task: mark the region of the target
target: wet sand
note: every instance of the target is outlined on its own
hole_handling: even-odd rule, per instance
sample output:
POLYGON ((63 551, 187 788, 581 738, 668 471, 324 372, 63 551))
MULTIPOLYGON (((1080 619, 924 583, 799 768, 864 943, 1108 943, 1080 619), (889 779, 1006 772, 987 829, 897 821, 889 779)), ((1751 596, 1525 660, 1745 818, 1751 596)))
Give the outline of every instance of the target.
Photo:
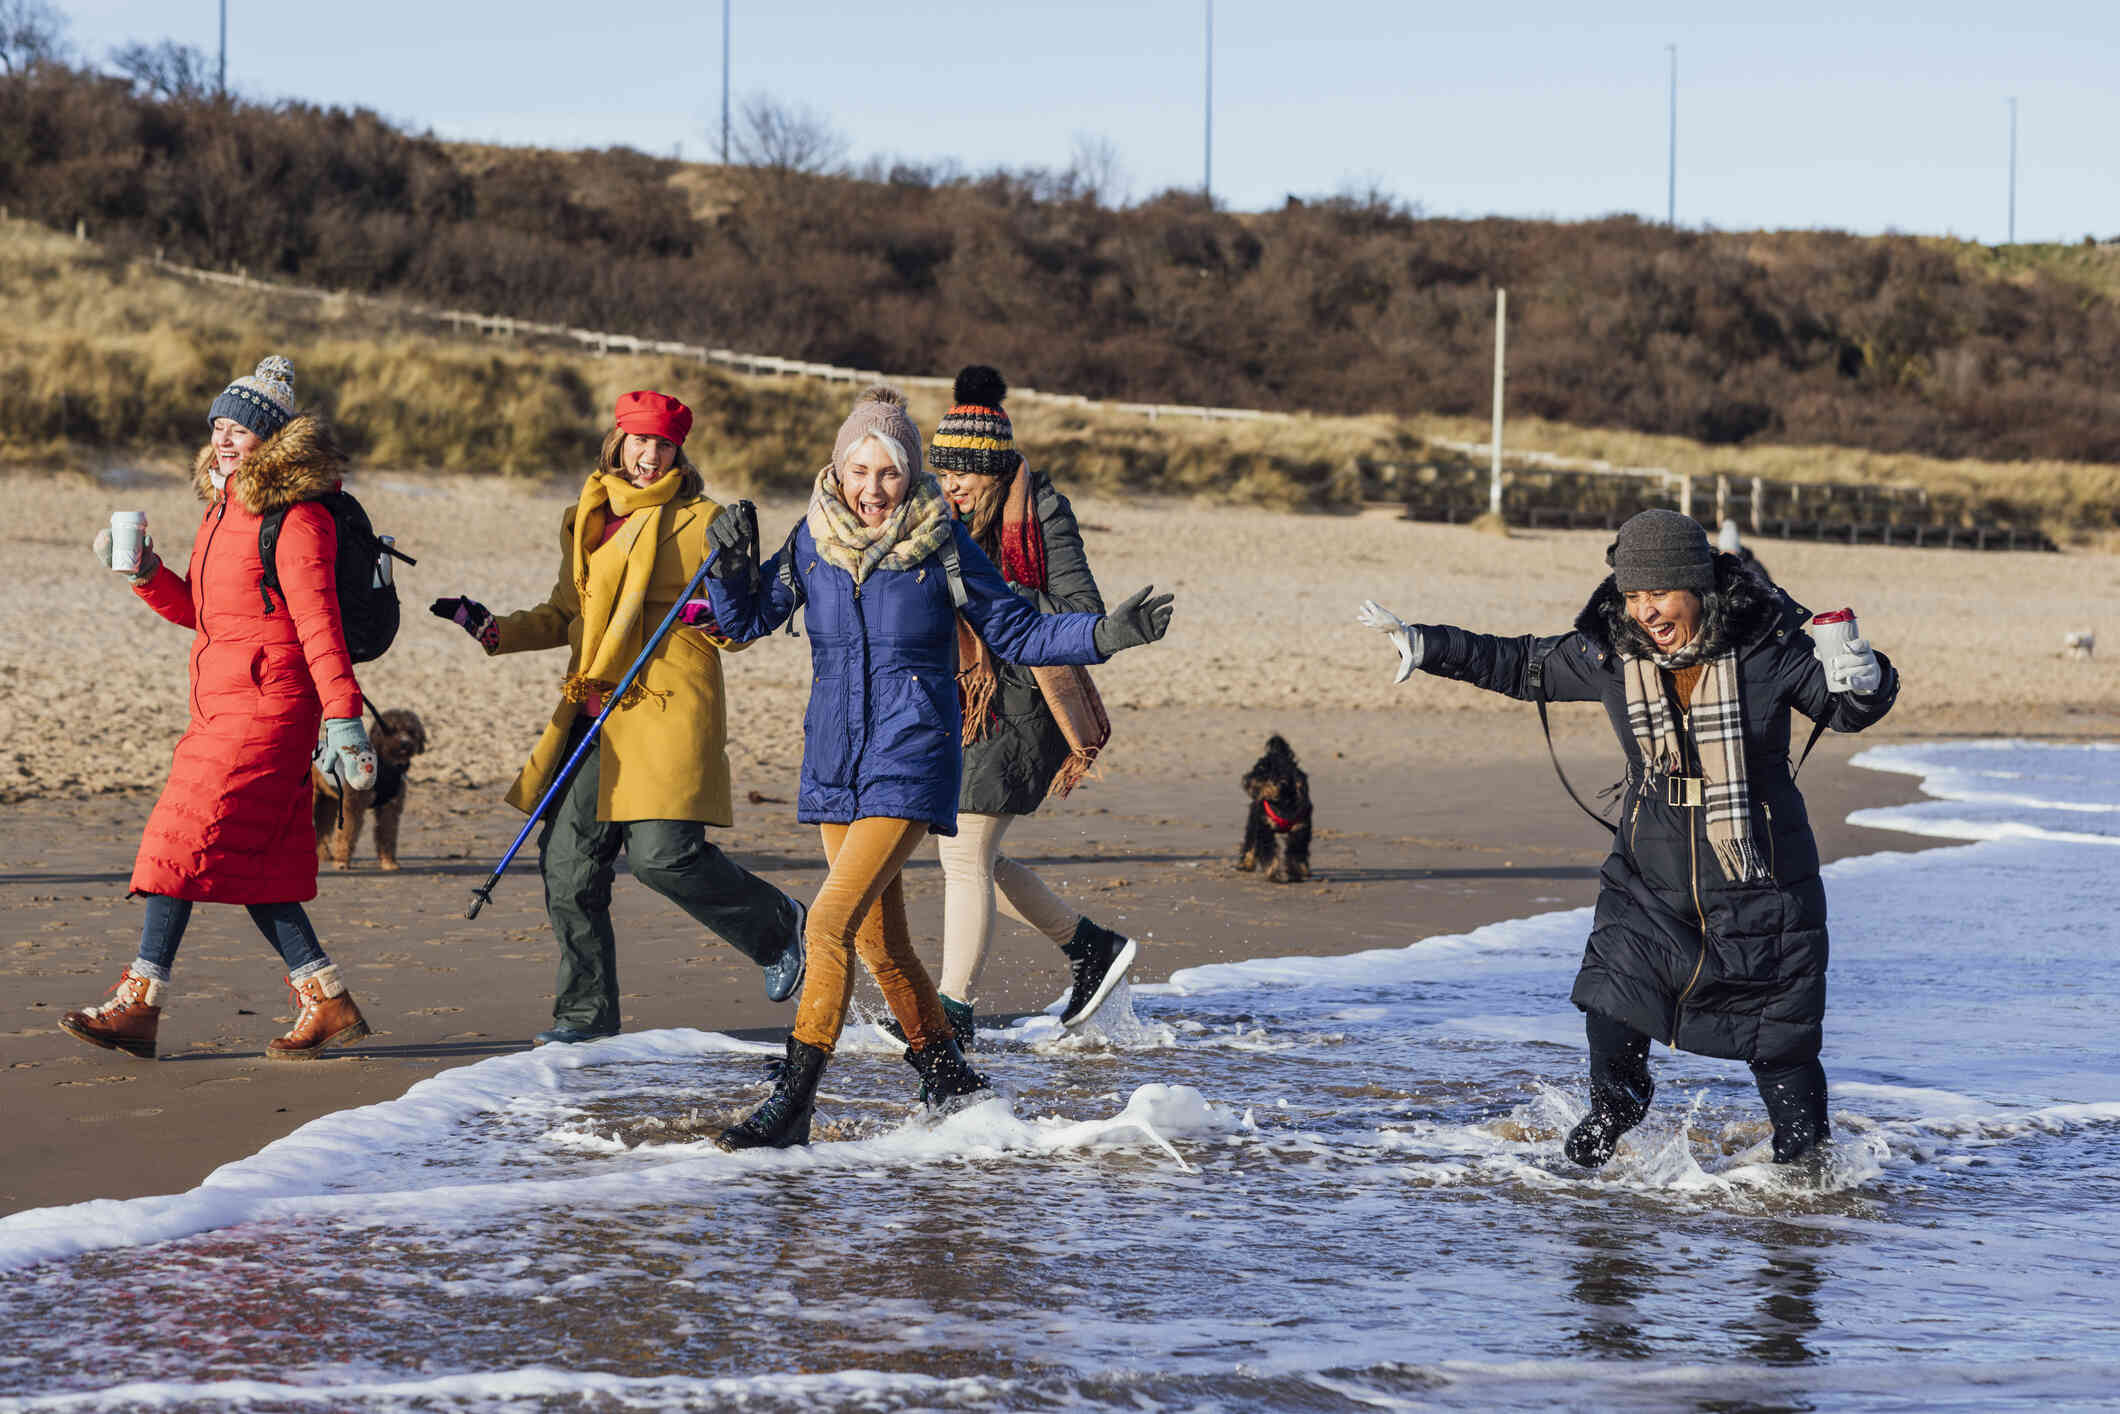
MULTIPOLYGON (((556 653, 487 661, 456 629, 419 613, 430 596, 468 591, 499 611, 531 604, 550 587, 564 488, 378 476, 356 486, 383 528, 423 560, 402 579, 410 613, 398 647, 361 677, 379 705, 419 710, 435 745, 414 767, 399 874, 378 873, 366 842, 351 874, 326 873, 313 916, 379 1034, 339 1058, 271 1065, 260 1052, 291 1012, 277 962, 239 909, 202 908, 185 943, 154 1064, 83 1046, 55 1029, 58 1013, 98 998, 134 951, 140 906, 123 898, 134 848, 183 721, 186 634, 161 623, 94 564, 86 543, 111 509, 145 507, 167 543, 187 543, 198 512, 177 484, 147 477, 121 489, 80 478, 35 488, 40 513, 5 530, 13 589, 0 609, 0 906, 6 1025, 0 1025, 0 1210, 182 1189, 321 1113, 395 1096, 435 1071, 521 1045, 548 1020, 554 954, 534 870, 522 860, 476 922, 463 907, 521 823, 497 798, 548 712, 563 660, 556 653)), ((1389 645, 1350 622, 1353 604, 1372 595, 1408 617, 1514 633, 1563 629, 1598 576, 1605 535, 1553 532, 1502 539, 1377 516, 1337 519, 1084 500, 1091 558, 1111 598, 1150 578, 1181 595, 1172 640, 1099 670, 1118 727, 1105 776, 1012 833, 1011 849, 1090 913, 1144 940, 1141 979, 1210 960, 1383 947, 1590 900, 1604 840, 1560 793, 1530 708, 1432 678, 1393 688, 1389 645), (1231 869, 1245 804, 1236 780, 1277 729, 1302 755, 1317 797, 1316 879, 1285 887, 1231 869)), ((1814 607, 1850 603, 1908 677, 1900 710, 1864 739, 1827 738, 1802 777, 1827 859, 1927 842, 1844 825, 1849 810, 1913 798, 1913 780, 1846 768, 1861 745, 1922 734, 2120 737, 2120 654, 2085 665, 2058 656, 2061 631, 2093 627, 2110 643, 2120 559, 1761 545, 1772 570, 1814 607)), ((805 894, 823 877, 814 830, 793 820, 806 645, 777 635, 729 665, 737 794, 761 793, 716 840, 776 883, 805 894)), ((647 890, 622 880, 616 904, 627 1029, 784 1027, 793 1009, 764 1002, 753 967, 647 890)), ((1064 961, 1044 939, 1005 922, 978 1003, 984 1015, 1042 1007, 1064 988, 1064 961)), ((1569 774, 1586 793, 1613 777, 1617 753, 1595 708, 1555 712, 1569 774)), ((916 934, 937 959, 941 883, 929 848, 909 874, 916 934)), ((768 534, 786 529, 797 507, 764 507, 768 534)))

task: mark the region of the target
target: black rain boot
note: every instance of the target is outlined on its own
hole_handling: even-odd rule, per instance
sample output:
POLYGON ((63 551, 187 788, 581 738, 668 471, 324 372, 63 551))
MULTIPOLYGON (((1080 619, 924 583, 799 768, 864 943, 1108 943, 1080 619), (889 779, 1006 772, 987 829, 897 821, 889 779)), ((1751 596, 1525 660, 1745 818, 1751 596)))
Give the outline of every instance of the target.
POLYGON ((1648 1039, 1621 1023, 1596 1014, 1586 1014, 1586 1032, 1590 1045, 1590 1113, 1569 1133, 1564 1146, 1568 1159, 1582 1167, 1596 1169, 1610 1160, 1622 1135, 1641 1123, 1653 1099, 1655 1087, 1647 1065, 1648 1039))
POLYGON ((721 1133, 716 1142, 725 1152, 762 1147, 784 1148, 808 1144, 816 1090, 830 1053, 797 1040, 791 1033, 786 1042, 786 1054, 772 1092, 749 1116, 721 1133))
POLYGON ((968 1097, 991 1091, 990 1083, 967 1063, 954 1040, 946 1038, 919 1050, 906 1050, 905 1059, 919 1074, 921 1081, 921 1098, 935 1113, 946 1114, 964 1107, 968 1097))
POLYGON ((1071 960, 1073 989, 1059 1021, 1064 1029, 1072 1030, 1089 1019, 1123 979, 1138 953, 1137 943, 1093 922, 1085 915, 1080 919, 1069 942, 1061 949, 1071 960))
POLYGON ((1809 1158, 1831 1137, 1826 1078, 1821 1062, 1815 1058, 1796 1064, 1769 1068, 1755 1065, 1752 1071, 1772 1126, 1773 1161, 1777 1164, 1795 1164, 1809 1158))

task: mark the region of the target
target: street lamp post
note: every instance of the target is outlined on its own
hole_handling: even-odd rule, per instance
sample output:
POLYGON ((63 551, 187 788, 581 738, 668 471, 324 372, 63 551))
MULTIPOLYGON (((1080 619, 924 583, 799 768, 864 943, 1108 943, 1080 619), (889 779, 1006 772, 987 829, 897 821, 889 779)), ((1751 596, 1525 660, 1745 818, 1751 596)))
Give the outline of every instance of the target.
POLYGON ((1213 113, 1213 0, 1205 0, 1205 81, 1204 128, 1203 194, 1212 205, 1212 137, 1213 113))
POLYGON ((723 0, 723 31, 721 115, 721 163, 725 166, 729 164, 730 148, 730 55, 731 21, 730 16, 731 0, 723 0))
POLYGON ((1675 42, 1667 45, 1669 60, 1668 107, 1667 211, 1667 225, 1675 227, 1676 157, 1677 131, 1677 67, 1675 42))
POLYGON ((2014 245, 2017 177, 2018 116, 2018 100, 2012 96, 2008 101, 2010 120, 2009 157, 2008 222, 2008 243, 2014 245))

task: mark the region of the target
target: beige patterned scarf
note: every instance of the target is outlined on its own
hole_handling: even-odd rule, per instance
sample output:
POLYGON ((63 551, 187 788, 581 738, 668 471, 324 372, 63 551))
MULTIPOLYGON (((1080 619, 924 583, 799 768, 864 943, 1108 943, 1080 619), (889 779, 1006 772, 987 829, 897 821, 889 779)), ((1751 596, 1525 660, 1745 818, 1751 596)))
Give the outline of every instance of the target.
POLYGON ((880 526, 865 526, 845 500, 836 468, 828 464, 818 475, 807 514, 807 523, 818 549, 827 562, 850 573, 858 587, 874 569, 912 570, 935 553, 951 534, 953 522, 944 494, 933 475, 916 471, 907 495, 880 526))

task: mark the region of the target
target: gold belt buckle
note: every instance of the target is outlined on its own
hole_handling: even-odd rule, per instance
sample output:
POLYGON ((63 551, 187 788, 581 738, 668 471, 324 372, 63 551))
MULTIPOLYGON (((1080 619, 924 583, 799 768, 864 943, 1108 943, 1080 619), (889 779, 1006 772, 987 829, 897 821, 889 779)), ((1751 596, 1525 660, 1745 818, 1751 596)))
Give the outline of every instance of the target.
POLYGON ((1703 808, 1705 804, 1705 778, 1673 775, 1667 777, 1666 802, 1673 807, 1691 808, 1703 808))

